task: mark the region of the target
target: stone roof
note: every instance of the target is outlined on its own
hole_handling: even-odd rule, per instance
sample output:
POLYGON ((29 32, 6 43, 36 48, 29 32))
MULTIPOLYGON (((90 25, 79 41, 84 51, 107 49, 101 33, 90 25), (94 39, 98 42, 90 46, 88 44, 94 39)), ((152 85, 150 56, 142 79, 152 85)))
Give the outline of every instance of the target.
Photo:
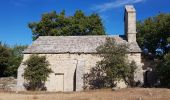
MULTIPOLYGON (((56 53, 96 53, 96 48, 101 45, 105 43, 107 37, 114 38, 117 44, 118 43, 127 43, 125 39, 124 41, 121 37, 117 36, 108 36, 104 35, 102 36, 41 36, 32 43, 34 44, 30 45, 27 49, 25 49, 23 53, 28 54, 41 54, 46 53, 44 54, 51 53, 49 54, 56 53)), ((130 43, 129 46, 129 52, 141 52, 141 50, 138 45, 137 43, 130 43)))

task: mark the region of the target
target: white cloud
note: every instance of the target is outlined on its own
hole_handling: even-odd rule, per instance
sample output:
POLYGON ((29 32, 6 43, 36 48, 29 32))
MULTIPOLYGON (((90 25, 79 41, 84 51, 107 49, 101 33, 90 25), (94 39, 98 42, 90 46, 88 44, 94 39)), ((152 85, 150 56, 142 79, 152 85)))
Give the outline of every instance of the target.
POLYGON ((26 6, 26 4, 30 1, 28 0, 10 0, 10 3, 16 6, 26 6))
POLYGON ((116 8, 123 6, 127 4, 133 4, 145 1, 146 0, 116 0, 112 2, 108 2, 100 5, 96 5, 91 8, 94 10, 95 10, 100 13, 111 9, 116 8))

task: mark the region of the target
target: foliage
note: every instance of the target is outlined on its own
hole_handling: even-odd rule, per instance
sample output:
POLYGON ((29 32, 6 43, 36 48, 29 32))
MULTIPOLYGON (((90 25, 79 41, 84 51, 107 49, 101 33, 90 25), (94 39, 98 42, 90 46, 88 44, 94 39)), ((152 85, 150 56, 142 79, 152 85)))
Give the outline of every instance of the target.
POLYGON ((27 67, 25 68, 24 77, 28 82, 28 84, 26 84, 26 88, 30 90, 41 90, 45 89, 44 85, 49 75, 52 71, 51 68, 47 67, 49 66, 49 62, 47 61, 45 56, 31 55, 29 59, 24 62, 24 63, 27 67))
POLYGON ((17 77, 17 72, 18 68, 20 65, 23 58, 23 56, 22 51, 28 46, 15 45, 15 46, 11 48, 10 52, 9 63, 8 61, 8 66, 5 72, 7 76, 10 76, 17 77))
POLYGON ((168 37, 170 37, 170 14, 166 14, 160 13, 159 15, 152 17, 149 18, 143 21, 139 21, 137 24, 137 33, 138 31, 137 37, 137 41, 139 44, 141 48, 145 49, 145 51, 149 51, 147 53, 154 55, 163 56, 163 54, 167 53, 167 51, 168 47, 166 47, 169 43, 167 42, 168 37))
POLYGON ((105 44, 100 46, 97 48, 97 52, 101 58, 103 58, 102 60, 98 62, 96 67, 91 69, 90 73, 85 74, 85 77, 84 77, 87 82, 85 83, 90 85, 90 88, 99 88, 108 87, 112 87, 116 86, 116 82, 122 80, 128 85, 131 86, 135 85, 134 84, 134 75, 136 67, 136 64, 133 62, 132 62, 129 64, 126 56, 127 52, 127 50, 128 46, 124 44, 119 44, 115 43, 114 39, 108 38, 105 44), (99 83, 100 81, 100 85, 99 83))
MULTIPOLYGON (((170 23, 170 14, 166 14, 160 13, 159 15, 152 17, 149 18, 143 21, 138 22, 137 25, 137 32, 138 32, 137 36, 137 40, 140 46, 143 50, 144 58, 147 60, 146 58, 147 58, 151 59, 147 61, 154 60, 153 61, 155 64, 156 65, 155 68, 153 68, 157 73, 159 78, 161 82, 161 85, 165 87, 170 87, 169 81, 170 82, 169 78, 170 66, 169 64, 170 60, 170 23), (156 67, 156 70, 155 69, 156 67)), ((152 65, 151 67, 153 67, 152 65)))
POLYGON ((7 69, 10 55, 10 51, 9 47, 5 44, 0 43, 0 77, 2 77, 6 76, 5 73, 6 69, 7 69))
POLYGON ((156 68, 156 70, 159 76, 161 83, 162 86, 170 88, 170 53, 169 53, 165 55, 163 60, 159 62, 159 63, 156 68))
POLYGON ((127 71, 128 70, 127 76, 123 76, 126 78, 124 79, 125 83, 126 83, 131 87, 135 87, 137 85, 134 79, 134 75, 136 71, 137 67, 135 62, 133 61, 129 64, 128 65, 127 71))
POLYGON ((100 67, 102 66, 98 66, 94 67, 90 69, 90 73, 88 73, 84 74, 83 80, 84 78, 84 89, 89 89, 87 88, 92 89, 97 89, 110 87, 110 83, 112 82, 109 82, 109 80, 105 73, 105 71, 100 67))
POLYGON ((28 25, 31 30, 32 30, 33 34, 33 40, 37 39, 40 36, 65 36, 74 35, 72 36, 79 35, 104 35, 105 33, 101 18, 100 18, 98 14, 92 14, 88 16, 85 15, 81 10, 77 10, 73 16, 67 16, 65 15, 65 11, 63 11, 59 14, 58 14, 54 11, 50 13, 43 14, 40 21, 38 22, 33 22, 28 25))
POLYGON ((23 57, 22 52, 27 46, 21 46, 21 45, 19 46, 17 45, 13 47, 10 47, 5 44, 0 43, 0 62, 1 70, 0 77, 6 77, 11 76, 16 77, 17 75, 17 70, 21 62, 23 57))

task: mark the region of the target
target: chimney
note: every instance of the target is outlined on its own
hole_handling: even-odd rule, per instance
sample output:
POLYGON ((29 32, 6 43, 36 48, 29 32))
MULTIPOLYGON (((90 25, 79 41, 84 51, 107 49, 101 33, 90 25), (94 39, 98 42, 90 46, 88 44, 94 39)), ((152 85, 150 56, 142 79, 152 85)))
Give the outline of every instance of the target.
POLYGON ((133 5, 126 5, 125 8, 124 23, 125 33, 127 40, 129 43, 134 42, 136 42, 136 32, 137 34, 136 29, 136 11, 133 5))

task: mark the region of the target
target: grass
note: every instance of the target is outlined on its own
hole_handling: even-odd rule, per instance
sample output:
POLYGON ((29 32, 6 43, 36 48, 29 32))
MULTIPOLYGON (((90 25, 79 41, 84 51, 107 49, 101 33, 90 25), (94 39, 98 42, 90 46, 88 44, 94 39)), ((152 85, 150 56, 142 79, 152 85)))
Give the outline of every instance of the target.
POLYGON ((0 92, 0 100, 170 100, 170 89, 151 88, 129 88, 127 89, 123 89, 116 91, 112 91, 109 89, 97 90, 81 92, 73 92, 59 93, 55 93, 39 92, 41 93, 34 92, 30 92, 14 93, 4 92, 0 92))

